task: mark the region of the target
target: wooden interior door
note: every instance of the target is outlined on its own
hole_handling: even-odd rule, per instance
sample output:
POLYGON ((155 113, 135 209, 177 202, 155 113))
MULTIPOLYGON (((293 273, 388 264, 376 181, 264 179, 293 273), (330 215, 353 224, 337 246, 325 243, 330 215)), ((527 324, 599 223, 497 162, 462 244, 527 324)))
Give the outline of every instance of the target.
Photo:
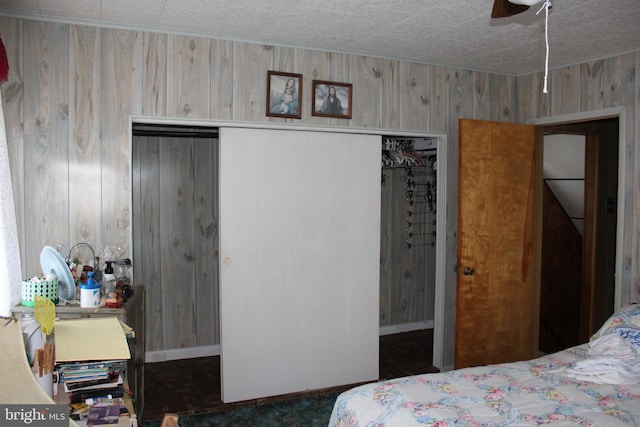
POLYGON ((378 379, 380 243, 380 184, 381 136, 373 135, 271 129, 221 128, 220 133, 220 267, 222 399, 225 403, 370 381, 378 379))
POLYGON ((459 123, 459 173, 458 272, 456 310, 455 368, 527 359, 536 355, 538 341, 539 309, 539 237, 539 213, 537 209, 542 184, 540 159, 535 126, 461 119, 459 123))

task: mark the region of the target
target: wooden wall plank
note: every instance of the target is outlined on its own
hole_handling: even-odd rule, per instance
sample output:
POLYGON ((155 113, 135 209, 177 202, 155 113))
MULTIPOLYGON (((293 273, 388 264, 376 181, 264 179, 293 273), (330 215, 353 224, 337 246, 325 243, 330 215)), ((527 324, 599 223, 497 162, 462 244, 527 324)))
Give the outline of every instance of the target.
MULTIPOLYGON (((474 72, 454 68, 450 75, 449 98, 449 113, 450 119, 447 129, 448 140, 451 142, 448 146, 449 151, 447 155, 449 159, 458 159, 458 148, 457 144, 459 132, 458 131, 458 120, 461 118, 473 118, 475 115, 475 95, 474 86, 476 81, 474 72)), ((447 181, 450 188, 457 188, 457 162, 452 162, 452 167, 448 169, 447 181)), ((451 212, 454 218, 447 218, 449 224, 457 224, 457 210, 451 212), (452 222, 449 222, 452 219, 456 220, 452 222)))
POLYGON ((292 48, 286 47, 274 46, 272 51, 273 53, 273 57, 272 70, 291 73, 295 72, 294 54, 295 50, 292 48))
MULTIPOLYGON (((353 84, 353 110, 352 119, 349 125, 354 127, 379 128, 382 126, 382 93, 383 81, 382 77, 383 63, 381 59, 368 57, 356 56, 349 56, 351 69, 351 81, 353 84)), ((343 121, 343 119, 332 119, 332 124, 335 121, 343 121)))
POLYGON ((321 124, 327 121, 325 117, 312 116, 312 102, 313 98, 312 87, 313 80, 327 80, 330 74, 331 54, 324 52, 301 49, 295 49, 294 55, 294 59, 296 66, 296 72, 303 75, 303 85, 302 114, 301 119, 304 123, 313 124, 321 124))
POLYGON ((532 86, 537 84, 537 78, 538 74, 527 74, 516 79, 516 112, 517 116, 516 118, 517 122, 524 122, 536 111, 537 91, 531 88, 532 86))
MULTIPOLYGON (((131 252, 125 255, 135 261, 135 265, 130 272, 134 283, 147 283, 142 281, 144 268, 144 265, 138 265, 142 258, 137 254, 142 254, 143 247, 145 247, 144 239, 138 237, 143 229, 143 225, 141 213, 142 211, 142 173, 141 148, 140 144, 136 142, 137 137, 132 135, 131 140, 131 221, 130 225, 132 233, 131 252)), ((150 285, 146 285, 146 290, 148 295, 150 285)))
MULTIPOLYGON (((448 165, 446 173, 447 193, 446 192, 447 206, 457 206, 458 188, 458 138, 459 134, 458 123, 459 118, 470 118, 474 116, 474 72, 460 69, 452 69, 449 75, 449 120, 447 128, 447 158, 451 160, 448 165)), ((444 364, 449 360, 453 367, 455 328, 455 303, 444 308, 443 357, 444 364)), ((457 209, 446 209, 446 219, 447 223, 446 236, 447 241, 457 242, 457 226, 458 216, 457 209)), ((448 283, 444 288, 444 301, 455 302, 456 290, 455 275, 452 283, 448 283)), ((447 268, 454 269, 457 255, 457 244, 446 247, 450 252, 444 255, 447 262, 447 268)))
POLYGON ((25 209, 25 173, 23 165, 25 161, 24 144, 23 103, 24 99, 23 74, 24 47, 23 42, 23 21, 17 19, 0 16, 0 28, 2 28, 2 38, 10 68, 7 80, 0 85, 2 93, 3 111, 5 123, 9 160, 11 171, 12 185, 14 189, 14 203, 18 225, 17 233, 20 244, 20 253, 23 271, 31 271, 26 269, 27 254, 32 257, 31 250, 27 251, 26 244, 26 236, 27 228, 20 225, 23 219, 27 217, 27 213, 25 209))
POLYGON ((489 78, 491 95, 491 111, 490 115, 494 121, 509 122, 513 122, 516 120, 515 111, 515 79, 513 76, 499 75, 495 75, 491 74, 489 78))
POLYGON ((434 315, 435 275, 435 241, 433 237, 435 213, 431 209, 429 192, 434 197, 430 200, 435 200, 435 175, 428 163, 422 166, 410 168, 411 178, 416 185, 404 187, 413 192, 411 196, 405 196, 411 200, 407 217, 404 223, 410 233, 408 252, 409 257, 405 272, 405 275, 409 274, 411 280, 410 323, 433 319, 434 315), (424 184, 431 184, 430 188, 424 184))
POLYGON ((640 215, 637 208, 640 195, 640 174, 638 170, 640 166, 640 120, 640 90, 638 86, 640 81, 640 52, 635 52, 635 73, 633 79, 625 80, 630 87, 623 91, 630 94, 633 89, 632 101, 625 102, 625 109, 627 129, 626 154, 627 163, 625 181, 626 185, 624 190, 627 201, 624 212, 624 223, 626 227, 629 223, 629 233, 625 232, 626 239, 622 242, 624 260, 621 279, 622 283, 633 283, 633 285, 622 289, 622 301, 640 301, 640 264, 640 250, 638 246, 640 239, 640 215), (628 258, 624 254, 629 254, 628 258), (630 262, 626 262, 630 258, 630 262))
POLYGON ((431 92, 429 115, 429 125, 428 130, 435 132, 446 132, 449 121, 449 76, 451 71, 448 67, 434 66, 431 69, 430 94, 431 92))
MULTIPOLYGON (((359 86, 354 81, 353 64, 351 63, 349 55, 340 53, 330 53, 330 72, 329 77, 319 79, 335 82, 346 83, 352 83, 352 115, 356 107, 356 101, 355 88, 359 86)), ((355 125, 353 119, 329 118, 322 118, 324 123, 324 124, 329 123, 333 126, 339 126, 346 127, 355 125)))
POLYGON ((626 138, 627 142, 625 148, 625 163, 624 191, 627 202, 625 206, 618 205, 619 210, 623 208, 624 224, 633 223, 633 228, 630 233, 630 239, 625 239, 623 243, 623 253, 630 253, 631 262, 623 262, 621 282, 625 283, 636 282, 635 288, 623 289, 622 301, 640 301, 640 286, 638 282, 639 272, 637 261, 640 256, 638 247, 635 243, 640 233, 639 222, 632 218, 637 217, 637 207, 630 200, 637 200, 640 193, 640 189, 637 183, 640 181, 640 172, 637 165, 640 161, 638 148, 640 132, 640 118, 637 113, 640 109, 640 99, 638 85, 640 81, 640 53, 633 53, 605 60, 604 84, 607 89, 604 96, 605 107, 624 106, 624 119, 626 138))
POLYGON ((580 107, 582 98, 581 73, 580 64, 553 70, 550 73, 553 88, 552 99, 552 107, 550 113, 553 115, 560 115, 580 111, 580 107))
POLYGON ((195 315, 196 345, 201 346, 220 344, 219 292, 218 269, 218 173, 218 139, 198 138, 194 140, 194 170, 197 184, 194 189, 194 239, 195 249, 194 253, 195 273, 195 315))
POLYGON ((400 128, 400 105, 399 95, 401 92, 400 61, 396 60, 383 60, 383 75, 382 98, 382 117, 383 115, 382 127, 389 129, 400 128))
POLYGON ((273 58, 273 50, 271 46, 234 43, 234 91, 233 116, 234 120, 247 121, 266 121, 266 91, 267 73, 271 66, 273 58))
POLYGON ((430 89, 430 66, 419 64, 414 64, 407 62, 401 62, 399 70, 400 78, 400 86, 401 90, 398 97, 400 116, 400 127, 404 129, 419 130, 424 130, 429 129, 430 107, 431 98, 430 89))
POLYGON ((48 245, 55 247, 61 245, 67 252, 70 248, 69 235, 70 228, 69 215, 69 122, 68 118, 69 92, 69 35, 68 26, 41 22, 26 22, 25 27, 25 42, 30 48, 25 51, 25 78, 31 83, 24 88, 25 102, 25 115, 31 119, 25 121, 24 140, 25 170, 30 172, 25 174, 25 192, 31 196, 25 199, 26 211, 41 210, 38 220, 27 224, 25 240, 28 253, 34 255, 23 259, 30 276, 41 273, 39 254, 43 246, 48 245))
POLYGON ((526 120, 540 116, 545 116, 549 114, 551 110, 551 91, 552 91, 550 79, 547 82, 547 93, 543 93, 544 87, 544 76, 540 73, 534 73, 516 78, 516 122, 526 122, 526 120))
MULTIPOLYGON (((638 166, 638 133, 640 129, 640 119, 637 113, 640 108, 640 96, 638 96, 638 84, 640 77, 640 55, 633 53, 604 60, 603 83, 603 104, 605 108, 620 106, 624 106, 624 129, 627 143, 623 148, 625 152, 625 175, 622 183, 625 196, 627 202, 624 206, 618 202, 618 209, 622 210, 624 224, 634 224, 633 229, 629 234, 632 238, 623 240, 623 253, 634 254, 630 258, 637 261, 638 257, 638 248, 633 242, 637 242, 640 231, 638 227, 638 222, 633 219, 636 214, 636 208, 630 200, 637 200, 639 175, 638 166)), ((637 262, 626 262, 626 257, 621 273, 621 283, 629 283, 634 282, 633 277, 638 277, 638 271, 637 262)), ((634 288, 622 289, 622 301, 640 301, 640 286, 634 288)))
MULTIPOLYGON (((69 60, 70 64, 69 111, 70 140, 69 153, 69 175, 70 189, 69 194, 70 244, 87 243, 97 250, 102 240, 101 228, 102 214, 99 204, 101 197, 101 120, 102 98, 101 88, 102 56, 101 45, 102 29, 76 25, 71 25, 70 30, 70 49, 69 60)), ((92 260, 80 260, 86 262, 92 260)))
POLYGON ((160 201, 164 193, 161 189, 160 170, 160 146, 158 137, 148 137, 136 136, 133 143, 134 181, 133 194, 141 197, 133 199, 133 211, 139 215, 134 216, 134 235, 144 236, 144 239, 137 239, 133 244, 144 246, 134 253, 140 254, 140 258, 133 258, 135 282, 145 284, 146 299, 145 342, 147 351, 154 351, 172 348, 164 342, 163 323, 163 300, 164 288, 175 286, 175 283, 164 281, 162 276, 161 259, 162 255, 161 244, 160 201))
POLYGON ((233 42, 222 40, 211 40, 211 111, 210 118, 220 120, 230 120, 233 116, 233 76, 234 72, 233 63, 233 42))
POLYGON ((538 92, 535 87, 538 83, 538 74, 527 74, 529 75, 522 76, 517 79, 516 101, 517 105, 517 122, 523 122, 537 111, 536 105, 538 98, 538 92))
POLYGON ((411 300, 413 292, 411 275, 406 273, 411 271, 409 251, 407 244, 408 237, 406 220, 408 203, 405 193, 407 176, 407 171, 403 168, 391 169, 392 173, 389 182, 393 189, 388 203, 396 207, 391 213, 390 222, 390 245, 392 253, 390 260, 392 268, 389 285, 391 289, 390 293, 389 320, 391 325, 411 323, 411 300))
POLYGON ((393 216, 394 206, 390 201, 395 191, 392 180, 393 169, 382 168, 381 205, 381 239, 380 248, 381 252, 380 257, 380 309, 379 314, 380 326, 387 326, 391 324, 391 293, 394 280, 393 273, 394 269, 392 256, 394 252, 392 242, 399 236, 394 236, 391 227, 393 216))
POLYGON ((581 64, 580 68, 581 74, 580 83, 581 81, 581 110, 585 111, 603 108, 603 78, 604 60, 597 60, 581 64))
MULTIPOLYGON (((110 245, 124 249, 126 254, 132 253, 130 216, 131 212, 130 149, 131 132, 129 122, 129 116, 142 114, 142 67, 143 35, 138 31, 103 29, 102 46, 104 65, 102 72, 102 99, 101 122, 112 124, 102 127, 102 153, 101 202, 103 207, 102 232, 103 238, 102 247, 110 245)), ((100 245, 95 249, 100 251, 100 245)))
POLYGON ((167 41, 167 80, 168 84, 167 105, 167 111, 170 116, 196 118, 208 118, 210 109, 209 102, 211 92, 209 87, 211 62, 210 58, 211 44, 209 39, 197 37, 191 37, 176 35, 169 35, 167 41))
POLYGON ((635 94, 633 89, 635 85, 629 83, 635 82, 636 66, 635 62, 637 54, 626 54, 604 60, 603 71, 603 107, 605 108, 628 105, 634 106, 635 94))
MULTIPOLYGON (((640 301, 640 257, 640 249, 638 243, 640 239, 640 223, 634 215, 636 203, 629 202, 625 210, 625 220, 629 219, 624 225, 631 224, 631 237, 623 243, 623 254, 629 254, 625 259, 622 275, 622 283, 633 283, 633 287, 630 286, 623 290, 622 301, 640 301), (627 263, 627 259, 632 261, 627 263)), ((635 94, 633 104, 626 102, 627 123, 634 121, 633 132, 627 132, 627 141, 628 159, 633 158, 633 161, 627 160, 627 173, 625 190, 628 201, 636 201, 640 196, 640 185, 636 184, 640 181, 640 151, 635 148, 639 145, 640 135, 640 96, 635 94)), ((638 93, 638 85, 640 81, 640 52, 636 53, 634 83, 633 93, 638 93)), ((629 84, 628 93, 633 91, 629 84)))
POLYGON ((143 36, 144 52, 143 79, 143 98, 142 111, 144 115, 155 117, 167 116, 167 54, 167 34, 151 33, 145 32, 143 36))
POLYGON ((160 186, 161 190, 160 219, 161 232, 160 236, 161 258, 164 262, 160 266, 163 286, 162 305, 162 325, 164 348, 184 348, 196 345, 194 309, 195 305, 194 232, 193 201, 194 191, 193 150, 193 141, 182 138, 162 138, 160 145, 160 186))
POLYGON ((492 97, 490 75, 486 73, 478 72, 473 74, 473 117, 482 120, 495 120, 494 114, 494 110, 492 107, 492 97))
MULTIPOLYGON (((291 73, 298 73, 295 69, 295 50, 292 48, 274 46, 272 49, 273 55, 273 61, 270 69, 276 71, 291 73)), ((304 99, 298 101, 300 110, 303 114, 306 108, 308 108, 307 98, 305 95, 309 93, 305 91, 305 86, 307 83, 303 77, 301 90, 298 86, 298 96, 302 92, 304 99)), ((298 119, 273 117, 270 116, 266 119, 271 122, 284 122, 293 123, 299 120, 298 119)), ((266 114, 266 94, 265 96, 265 116, 266 114)), ((265 85, 266 83, 266 72, 265 74, 265 85)))

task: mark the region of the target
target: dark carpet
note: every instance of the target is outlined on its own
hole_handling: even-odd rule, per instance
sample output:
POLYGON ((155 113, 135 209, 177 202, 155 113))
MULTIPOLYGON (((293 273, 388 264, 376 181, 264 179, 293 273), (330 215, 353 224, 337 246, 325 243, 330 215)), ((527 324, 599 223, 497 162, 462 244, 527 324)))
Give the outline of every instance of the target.
MULTIPOLYGON (((292 427, 326 427, 329 421, 334 402, 339 393, 330 393, 313 397, 290 400, 262 405, 241 407, 228 411, 198 415, 180 416, 178 420, 180 427, 203 427, 207 426, 228 427, 277 427, 281 426, 292 427)), ((161 421, 143 421, 143 427, 157 427, 161 426, 161 421)))
MULTIPOLYGON (((329 420, 334 401, 339 393, 353 387, 351 385, 334 388, 227 404, 221 402, 220 375, 220 356, 145 364, 145 399, 141 427, 158 427, 165 412, 180 415, 179 421, 180 427, 201 426, 240 426, 244 427, 293 426, 326 426, 329 420)), ((380 380, 437 371, 432 365, 432 329, 380 336, 380 380)))

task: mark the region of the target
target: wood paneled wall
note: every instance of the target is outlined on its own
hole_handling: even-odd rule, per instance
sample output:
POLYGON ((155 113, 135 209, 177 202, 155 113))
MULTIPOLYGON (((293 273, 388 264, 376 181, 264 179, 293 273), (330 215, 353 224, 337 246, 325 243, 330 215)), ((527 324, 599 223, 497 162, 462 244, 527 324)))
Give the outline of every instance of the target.
POLYGON ((218 137, 135 135, 133 142, 133 227, 136 280, 146 284, 147 315, 146 330, 146 346, 148 351, 215 345, 220 343, 218 267, 218 137))
POLYGON ((407 185, 409 169, 404 167, 382 168, 381 208, 380 281, 380 316, 380 327, 422 323, 434 320, 435 270, 435 241, 431 233, 435 228, 435 212, 430 211, 427 204, 426 186, 421 183, 429 182, 436 186, 435 174, 429 174, 425 165, 412 168, 413 180, 422 184, 411 187, 407 185), (410 198, 407 191, 413 191, 415 195, 410 198), (416 235, 409 237, 409 231, 416 235))
MULTIPOLYGON (((131 253, 131 181, 130 116, 227 120, 446 132, 451 163, 448 172, 447 239, 452 252, 447 254, 447 302, 455 302, 455 245, 458 117, 511 122, 617 106, 625 106, 627 164, 623 181, 628 203, 624 206, 623 303, 637 299, 639 233, 637 209, 640 157, 636 151, 640 126, 638 76, 640 52, 550 71, 549 94, 542 94, 542 73, 518 77, 369 57, 130 30, 92 27, 0 16, 0 27, 11 67, 9 81, 2 85, 24 277, 38 273, 38 255, 43 245, 60 243, 66 248, 83 241, 98 249, 113 243, 131 253), (266 73, 270 69, 304 74, 302 120, 265 117, 266 73), (315 78, 353 83, 353 118, 349 120, 310 116, 311 80, 315 78)), ((447 307, 448 325, 444 336, 453 338, 453 305, 447 307)))

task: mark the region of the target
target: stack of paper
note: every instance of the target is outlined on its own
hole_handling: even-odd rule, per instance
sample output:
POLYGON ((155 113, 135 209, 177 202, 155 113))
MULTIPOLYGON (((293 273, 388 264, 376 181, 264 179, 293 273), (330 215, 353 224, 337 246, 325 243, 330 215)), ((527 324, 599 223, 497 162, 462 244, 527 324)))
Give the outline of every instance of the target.
POLYGON ((119 320, 115 317, 99 318, 75 319, 56 322, 55 327, 56 362, 83 361, 108 360, 125 360, 131 358, 125 334, 119 320))

